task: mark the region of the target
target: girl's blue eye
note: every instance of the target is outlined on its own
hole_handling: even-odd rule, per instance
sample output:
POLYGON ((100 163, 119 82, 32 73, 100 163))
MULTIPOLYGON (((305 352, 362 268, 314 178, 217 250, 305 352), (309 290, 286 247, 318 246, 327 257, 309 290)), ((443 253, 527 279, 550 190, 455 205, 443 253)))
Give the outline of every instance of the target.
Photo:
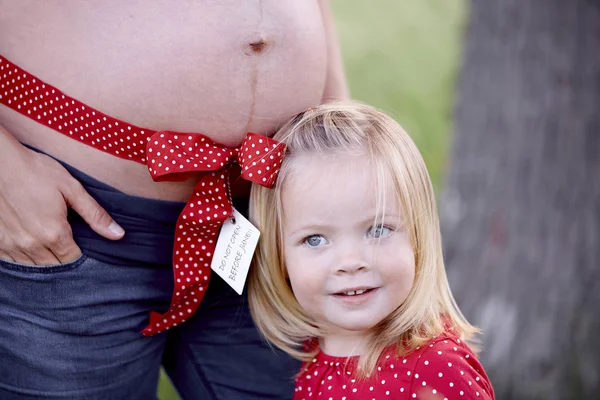
POLYGON ((386 237, 392 233, 391 229, 385 226, 381 225, 377 225, 372 227, 368 229, 367 235, 373 238, 381 238, 386 237))
POLYGON ((319 235, 313 235, 304 239, 304 241, 308 246, 313 247, 317 247, 323 245, 327 243, 326 239, 323 236, 319 235))

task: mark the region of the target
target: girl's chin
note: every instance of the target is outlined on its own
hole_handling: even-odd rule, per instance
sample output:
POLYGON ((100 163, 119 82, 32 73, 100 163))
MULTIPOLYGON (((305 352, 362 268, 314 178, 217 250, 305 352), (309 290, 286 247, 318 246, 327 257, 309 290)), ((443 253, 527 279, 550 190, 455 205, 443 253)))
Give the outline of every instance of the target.
POLYGON ((330 330, 324 337, 319 340, 319 346, 324 353, 331 356, 340 357, 348 357, 362 355, 367 349, 368 343, 371 336, 371 327, 364 326, 364 329, 360 329, 356 326, 344 326, 346 327, 334 326, 335 331, 330 330))
POLYGON ((330 320, 327 322, 327 326, 326 331, 336 335, 353 336, 369 336, 374 328, 382 319, 376 319, 378 320, 364 321, 340 321, 330 320))

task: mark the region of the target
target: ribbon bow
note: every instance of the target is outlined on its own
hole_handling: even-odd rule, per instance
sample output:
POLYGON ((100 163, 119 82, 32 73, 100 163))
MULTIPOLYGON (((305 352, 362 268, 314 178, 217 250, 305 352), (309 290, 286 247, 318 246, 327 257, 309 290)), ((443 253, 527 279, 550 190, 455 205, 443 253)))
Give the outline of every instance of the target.
POLYGON ((233 208, 229 194, 229 185, 226 167, 231 163, 237 161, 241 167, 243 178, 266 187, 273 187, 285 152, 285 145, 267 137, 253 133, 248 133, 241 146, 233 149, 216 142, 206 136, 198 134, 185 134, 163 131, 154 134, 149 140, 147 146, 148 167, 154 181, 182 181, 201 172, 205 173, 195 187, 193 192, 177 221, 173 254, 173 264, 175 287, 169 310, 163 314, 151 311, 149 324, 141 333, 148 336, 162 332, 189 319, 198 308, 203 298, 210 279, 210 266, 220 227, 233 212, 233 208))

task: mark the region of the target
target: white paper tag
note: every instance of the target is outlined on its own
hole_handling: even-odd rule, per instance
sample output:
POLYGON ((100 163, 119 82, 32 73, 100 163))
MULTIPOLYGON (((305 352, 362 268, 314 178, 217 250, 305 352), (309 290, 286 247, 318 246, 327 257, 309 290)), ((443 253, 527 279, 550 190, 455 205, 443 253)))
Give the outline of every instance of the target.
POLYGON ((238 294, 242 294, 244 286, 253 256, 260 234, 257 228, 255 227, 241 214, 237 210, 233 209, 233 213, 235 220, 234 224, 229 217, 225 222, 220 231, 211 265, 211 269, 214 271, 232 287, 238 294))

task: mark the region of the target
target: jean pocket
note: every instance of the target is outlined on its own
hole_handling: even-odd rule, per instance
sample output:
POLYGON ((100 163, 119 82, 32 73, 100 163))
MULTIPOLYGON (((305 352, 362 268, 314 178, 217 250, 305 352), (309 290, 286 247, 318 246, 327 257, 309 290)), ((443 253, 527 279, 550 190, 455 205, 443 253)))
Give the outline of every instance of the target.
POLYGON ((66 263, 44 266, 25 264, 0 259, 0 269, 35 274, 49 274, 63 272, 73 270, 77 268, 85 262, 88 257, 82 253, 79 257, 72 261, 66 263))

